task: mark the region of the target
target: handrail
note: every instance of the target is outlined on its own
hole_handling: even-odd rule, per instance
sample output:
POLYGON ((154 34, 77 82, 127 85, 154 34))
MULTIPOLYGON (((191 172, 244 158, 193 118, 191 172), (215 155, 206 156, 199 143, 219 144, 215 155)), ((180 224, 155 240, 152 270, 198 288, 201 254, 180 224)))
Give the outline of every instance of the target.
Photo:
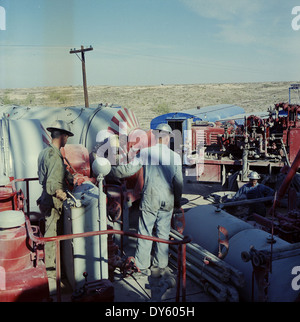
POLYGON ((56 242, 56 276, 57 298, 58 302, 62 301, 61 300, 60 287, 61 276, 60 265, 60 241, 69 240, 69 239, 94 236, 108 234, 117 234, 154 241, 155 242, 159 242, 171 245, 178 245, 177 263, 178 263, 177 279, 177 283, 176 300, 178 303, 180 296, 180 280, 182 274, 182 299, 185 303, 186 291, 186 244, 192 241, 190 236, 184 236, 182 240, 167 240, 156 237, 143 235, 135 233, 124 231, 111 229, 107 230, 99 231, 93 231, 81 233, 64 235, 55 236, 49 237, 38 237, 34 235, 29 218, 25 214, 25 220, 28 233, 31 240, 37 244, 43 244, 47 242, 56 242))
POLYGON ((26 212, 29 217, 30 210, 30 206, 29 191, 29 182, 32 181, 37 181, 40 179, 37 177, 33 177, 35 178, 27 178, 15 179, 14 178, 13 183, 18 182, 25 182, 26 186, 25 191, 26 189, 26 212))

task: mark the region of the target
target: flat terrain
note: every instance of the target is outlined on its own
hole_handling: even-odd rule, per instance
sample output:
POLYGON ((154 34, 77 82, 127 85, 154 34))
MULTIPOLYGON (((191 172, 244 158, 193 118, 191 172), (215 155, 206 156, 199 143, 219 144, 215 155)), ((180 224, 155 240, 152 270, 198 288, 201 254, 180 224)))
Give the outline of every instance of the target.
MULTIPOLYGON (((105 104, 117 104, 132 109, 139 119, 141 126, 145 129, 150 128, 150 122, 155 116, 166 113, 211 105, 222 104, 234 104, 243 107, 247 112, 258 111, 265 111, 276 103, 289 101, 289 90, 290 84, 297 82, 293 81, 289 82, 249 83, 223 84, 202 84, 180 85, 138 86, 89 86, 88 89, 90 105, 102 103, 105 104)), ((83 90, 82 86, 68 86, 64 87, 42 87, 18 89, 0 89, 0 105, 10 105, 12 104, 30 106, 48 106, 52 107, 57 106, 76 106, 80 105, 84 106, 83 90)), ((298 94, 293 92, 291 98, 295 101, 299 99, 298 94)))
MULTIPOLYGON (((220 104, 234 104, 243 107, 246 112, 265 111, 276 103, 289 101, 289 86, 296 81, 289 82, 252 83, 224 84, 174 85, 146 86, 124 86, 120 87, 110 86, 88 86, 90 105, 105 104, 117 104, 132 109, 139 119, 141 126, 145 129, 150 128, 150 122, 155 116, 170 112, 180 111, 197 107, 220 104)), ((62 107, 69 106, 84 106, 84 99, 82 86, 69 86, 65 87, 46 87, 15 89, 0 89, 0 113, 2 105, 12 105, 62 107)), ((149 283, 148 278, 143 278, 137 282, 131 278, 123 279, 116 277, 115 282, 116 297, 114 301, 130 301, 135 302, 148 301, 152 290, 146 287, 149 283)), ((204 197, 215 191, 223 190, 220 185, 212 184, 201 184, 194 182, 185 182, 183 200, 185 201, 183 207, 186 213, 189 208, 210 203, 204 197)), ((213 297, 205 293, 202 288, 188 279, 187 284, 187 302, 209 302, 216 301, 213 297)), ((176 289, 172 288, 166 292, 161 301, 174 301, 176 289)), ((53 278, 49 280, 50 290, 55 289, 57 281, 53 278)), ((67 288, 63 294, 64 300, 69 301, 71 297, 67 288)), ((298 93, 292 93, 293 104, 299 101, 298 93)), ((130 256, 134 254, 135 245, 131 245, 131 250, 130 256)), ((137 216, 135 216, 135 228, 137 223, 137 216)))

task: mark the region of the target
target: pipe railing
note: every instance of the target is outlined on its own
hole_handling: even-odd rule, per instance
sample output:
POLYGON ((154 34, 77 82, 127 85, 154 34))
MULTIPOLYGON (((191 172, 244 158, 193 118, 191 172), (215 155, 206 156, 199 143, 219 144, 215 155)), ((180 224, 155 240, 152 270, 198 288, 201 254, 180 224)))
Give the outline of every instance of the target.
POLYGON ((57 301, 60 302, 61 300, 61 291, 60 287, 61 277, 61 270, 60 265, 61 261, 60 256, 60 241, 62 241, 77 238, 88 237, 100 235, 118 234, 148 240, 155 242, 159 242, 171 245, 178 245, 177 264, 177 283, 176 298, 176 302, 179 302, 180 297, 180 293, 181 277, 182 279, 182 301, 185 302, 186 298, 186 244, 192 240, 189 236, 184 236, 183 240, 178 240, 174 241, 162 239, 157 237, 147 236, 135 233, 112 229, 100 231, 93 231, 81 233, 74 234, 62 235, 50 237, 38 237, 34 235, 29 218, 25 216, 26 225, 30 239, 37 244, 44 244, 47 242, 56 242, 56 279, 57 297, 57 301))

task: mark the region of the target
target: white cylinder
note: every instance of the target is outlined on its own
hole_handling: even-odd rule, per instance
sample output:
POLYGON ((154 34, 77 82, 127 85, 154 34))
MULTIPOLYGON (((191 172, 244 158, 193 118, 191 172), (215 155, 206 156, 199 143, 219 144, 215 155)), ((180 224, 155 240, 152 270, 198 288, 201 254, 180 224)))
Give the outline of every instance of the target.
MULTIPOLYGON (((100 240, 101 236, 90 236, 92 237, 80 238, 76 238, 72 240, 63 241, 62 244, 64 248, 63 255, 63 262, 67 263, 66 268, 66 273, 69 281, 73 289, 77 289, 83 286, 84 280, 83 273, 87 272, 89 281, 102 279, 100 252, 100 240)), ((74 189, 73 194, 75 198, 81 201, 83 207, 77 208, 71 208, 65 205, 64 210, 64 234, 74 234, 100 230, 99 229, 98 206, 98 198, 99 190, 96 186, 89 182, 86 182, 74 189)))

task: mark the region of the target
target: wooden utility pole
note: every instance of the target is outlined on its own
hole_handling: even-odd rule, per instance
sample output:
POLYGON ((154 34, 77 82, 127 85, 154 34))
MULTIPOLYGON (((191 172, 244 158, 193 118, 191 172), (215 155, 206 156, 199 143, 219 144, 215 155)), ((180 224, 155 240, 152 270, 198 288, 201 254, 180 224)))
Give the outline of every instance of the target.
POLYGON ((87 86, 86 76, 85 59, 85 52, 93 50, 92 46, 91 46, 87 48, 83 48, 85 47, 81 45, 81 49, 76 50, 75 48, 70 50, 70 54, 74 54, 74 52, 81 61, 82 63, 83 85, 84 91, 85 107, 89 107, 88 95, 87 86), (76 54, 81 53, 81 58, 76 54))

